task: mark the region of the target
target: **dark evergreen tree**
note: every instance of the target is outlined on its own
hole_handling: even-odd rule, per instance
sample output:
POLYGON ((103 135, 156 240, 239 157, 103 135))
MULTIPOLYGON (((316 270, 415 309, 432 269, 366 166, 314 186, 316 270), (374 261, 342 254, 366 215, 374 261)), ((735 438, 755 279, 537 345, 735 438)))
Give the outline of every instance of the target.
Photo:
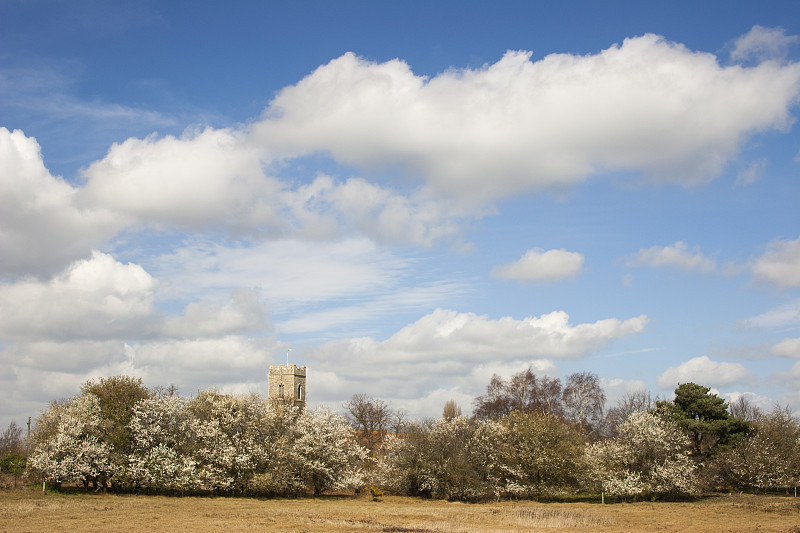
POLYGON ((674 421, 685 431, 692 441, 693 456, 700 458, 707 458, 740 442, 751 431, 751 424, 744 420, 730 415, 726 402, 715 394, 711 393, 709 388, 691 382, 679 385, 675 390, 675 399, 671 402, 666 401, 658 402, 658 409, 674 421))

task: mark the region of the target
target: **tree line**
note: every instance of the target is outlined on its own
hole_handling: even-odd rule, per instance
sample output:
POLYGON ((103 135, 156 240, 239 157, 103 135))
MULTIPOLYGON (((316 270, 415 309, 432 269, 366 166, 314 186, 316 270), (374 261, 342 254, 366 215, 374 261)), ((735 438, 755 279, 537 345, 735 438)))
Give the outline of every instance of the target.
POLYGON ((179 494, 204 493, 285 496, 377 486, 397 494, 468 501, 505 498, 533 498, 563 496, 586 490, 621 499, 686 497, 708 490, 769 490, 795 488, 800 482, 800 422, 787 407, 764 413, 742 399, 730 405, 703 386, 692 383, 680 384, 672 400, 653 398, 645 391, 626 395, 606 411, 606 397, 595 374, 577 373, 562 381, 526 370, 505 379, 493 375, 484 394, 475 399, 472 417, 464 417, 454 400, 445 404, 441 418, 414 420, 382 400, 358 393, 344 405, 344 416, 323 408, 307 411, 270 401, 257 394, 229 395, 211 389, 183 399, 173 387, 149 389, 137 378, 118 376, 85 383, 76 397, 52 403, 35 422, 28 467, 54 486, 75 482, 88 489, 179 494))
POLYGON ((77 482, 94 489, 176 494, 232 494, 285 496, 352 488, 360 483, 360 470, 367 452, 352 439, 352 431, 344 417, 324 408, 308 412, 285 404, 272 403, 255 394, 237 396, 210 390, 198 392, 196 396, 184 399, 171 391, 146 389, 140 379, 118 376, 84 384, 79 396, 52 404, 37 420, 30 463, 46 481, 58 487, 65 483, 77 482))

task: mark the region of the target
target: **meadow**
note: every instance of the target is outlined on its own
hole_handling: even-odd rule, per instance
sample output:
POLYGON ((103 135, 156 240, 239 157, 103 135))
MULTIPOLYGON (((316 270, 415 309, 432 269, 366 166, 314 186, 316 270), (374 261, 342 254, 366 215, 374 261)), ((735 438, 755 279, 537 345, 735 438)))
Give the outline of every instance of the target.
POLYGON ((0 532, 54 531, 58 530, 150 532, 155 531, 195 531, 232 533, 248 531, 281 532, 524 532, 532 531, 565 532, 587 531, 600 533, 621 532, 753 532, 800 533, 800 498, 772 495, 718 495, 687 502, 587 503, 539 503, 527 501, 472 504, 389 496, 375 502, 369 496, 337 496, 291 499, 266 499, 219 497, 182 497, 119 495, 92 493, 51 493, 27 488, 0 491, 0 532))

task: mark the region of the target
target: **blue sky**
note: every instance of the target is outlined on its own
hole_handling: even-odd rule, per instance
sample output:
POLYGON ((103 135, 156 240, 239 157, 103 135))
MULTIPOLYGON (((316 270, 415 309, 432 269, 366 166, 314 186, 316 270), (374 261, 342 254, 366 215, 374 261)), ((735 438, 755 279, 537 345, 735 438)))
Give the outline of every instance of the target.
POLYGON ((123 373, 142 377, 147 385, 176 384, 185 395, 211 386, 229 392, 265 391, 267 365, 290 358, 309 367, 309 402, 337 408, 354 393, 370 393, 415 416, 437 415, 451 397, 468 410, 493 373, 507 376, 530 365, 538 372, 562 378, 578 370, 598 373, 610 401, 642 387, 667 398, 679 382, 696 381, 733 400, 743 394, 766 409, 779 402, 800 411, 800 137, 795 123, 800 96, 800 9, 795 2, 558 2, 205 2, 1 1, 0 11, 0 340, 1 423, 36 415, 50 400, 74 394, 86 379, 123 373))

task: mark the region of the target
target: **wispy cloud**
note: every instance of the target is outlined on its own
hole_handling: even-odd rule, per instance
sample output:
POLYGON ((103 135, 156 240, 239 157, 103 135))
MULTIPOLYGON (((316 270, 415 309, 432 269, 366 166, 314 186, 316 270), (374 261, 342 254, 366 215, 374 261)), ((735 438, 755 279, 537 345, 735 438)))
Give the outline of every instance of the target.
POLYGON ((682 241, 678 241, 672 245, 666 246, 655 246, 645 249, 641 249, 636 253, 623 259, 630 266, 645 266, 654 268, 671 267, 689 271, 697 271, 705 273, 714 272, 717 268, 715 259, 705 256, 697 246, 692 250, 682 241))
POLYGON ((750 31, 735 40, 731 52, 731 59, 737 61, 779 59, 785 58, 790 47, 798 42, 798 35, 786 35, 784 28, 771 28, 755 25, 750 31))
POLYGON ((765 253, 756 258, 752 266, 752 271, 756 281, 782 288, 795 288, 800 287, 800 238, 793 240, 777 240, 772 242, 765 253))

